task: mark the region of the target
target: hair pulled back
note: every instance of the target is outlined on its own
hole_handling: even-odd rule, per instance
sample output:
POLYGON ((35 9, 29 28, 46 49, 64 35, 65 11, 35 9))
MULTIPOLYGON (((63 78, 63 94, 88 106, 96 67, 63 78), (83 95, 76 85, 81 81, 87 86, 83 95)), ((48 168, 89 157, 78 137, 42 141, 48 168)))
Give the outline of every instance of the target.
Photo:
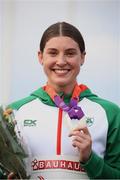
POLYGON ((40 44, 40 48, 41 52, 43 52, 46 44, 48 40, 49 40, 54 37, 63 36, 67 36, 71 38, 76 42, 78 43, 81 53, 85 53, 85 43, 83 38, 79 30, 74 26, 68 23, 64 22, 60 22, 56 23, 48 27, 44 32, 41 39, 40 44))

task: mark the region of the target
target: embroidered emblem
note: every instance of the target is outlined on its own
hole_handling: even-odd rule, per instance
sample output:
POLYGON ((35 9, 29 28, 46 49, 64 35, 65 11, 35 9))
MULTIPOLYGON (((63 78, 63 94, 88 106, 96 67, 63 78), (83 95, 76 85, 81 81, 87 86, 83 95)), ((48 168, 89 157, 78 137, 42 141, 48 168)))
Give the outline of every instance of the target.
POLYGON ((93 117, 91 118, 92 117, 87 117, 86 123, 88 127, 92 126, 94 122, 94 118, 93 117))
POLYGON ((33 126, 31 127, 36 126, 36 124, 37 120, 27 119, 25 119, 24 122, 24 126, 28 126, 30 127, 33 126))

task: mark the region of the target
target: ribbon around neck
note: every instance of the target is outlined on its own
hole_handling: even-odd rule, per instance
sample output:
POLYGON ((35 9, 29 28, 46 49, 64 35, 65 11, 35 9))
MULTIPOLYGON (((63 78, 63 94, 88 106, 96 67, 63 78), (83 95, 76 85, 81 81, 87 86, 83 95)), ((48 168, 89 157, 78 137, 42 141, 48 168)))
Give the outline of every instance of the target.
MULTIPOLYGON (((73 91, 72 97, 70 101, 69 105, 66 105, 64 101, 55 91, 51 86, 47 84, 45 87, 44 85, 44 89, 51 98, 56 105, 56 106, 60 108, 64 111, 67 112, 71 120, 72 119, 77 119, 79 120, 85 115, 82 109, 77 105, 79 100, 79 96, 82 91, 79 85, 76 82, 76 84, 73 91)), ((86 85, 85 88, 87 88, 86 85)))

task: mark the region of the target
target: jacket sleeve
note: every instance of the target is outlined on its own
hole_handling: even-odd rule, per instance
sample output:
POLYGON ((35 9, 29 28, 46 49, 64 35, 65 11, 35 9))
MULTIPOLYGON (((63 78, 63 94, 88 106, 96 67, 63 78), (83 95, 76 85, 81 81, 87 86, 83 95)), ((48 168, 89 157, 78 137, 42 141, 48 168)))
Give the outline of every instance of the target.
POLYGON ((118 113, 118 110, 116 114, 116 116, 114 112, 114 117, 112 117, 112 121, 109 122, 109 126, 107 138, 106 150, 105 154, 104 159, 103 159, 93 152, 92 153, 90 158, 87 163, 83 164, 83 162, 81 165, 86 171, 88 175, 91 179, 99 179, 97 178, 104 179, 120 179, 120 108, 118 113))

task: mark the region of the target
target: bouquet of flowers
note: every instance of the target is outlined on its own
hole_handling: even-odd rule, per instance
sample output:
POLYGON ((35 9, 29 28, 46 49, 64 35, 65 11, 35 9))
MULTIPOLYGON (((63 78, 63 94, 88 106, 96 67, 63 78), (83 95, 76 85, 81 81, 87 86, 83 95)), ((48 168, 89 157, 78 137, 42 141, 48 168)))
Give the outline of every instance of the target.
POLYGON ((21 145, 17 139, 16 133, 15 133, 14 129, 15 123, 13 115, 12 110, 8 109, 9 113, 7 115, 6 111, 5 113, 2 107, 0 107, 0 168, 6 175, 6 176, 11 172, 15 173, 16 179, 27 179, 31 178, 27 175, 26 171, 26 167, 24 162, 24 158, 28 157, 27 156, 27 155, 24 151, 21 145))

